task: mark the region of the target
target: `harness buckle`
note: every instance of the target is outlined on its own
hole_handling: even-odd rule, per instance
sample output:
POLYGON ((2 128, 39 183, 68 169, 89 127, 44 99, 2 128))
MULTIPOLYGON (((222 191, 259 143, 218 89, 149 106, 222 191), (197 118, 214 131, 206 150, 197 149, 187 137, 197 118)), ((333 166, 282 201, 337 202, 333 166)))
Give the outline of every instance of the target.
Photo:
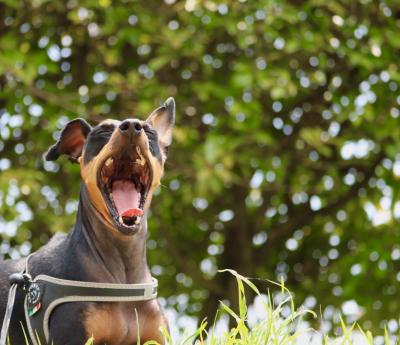
POLYGON ((27 293, 32 282, 32 278, 30 274, 26 273, 14 273, 9 276, 9 280, 11 284, 11 285, 15 284, 20 288, 26 293, 27 293))
POLYGON ((23 273, 23 275, 24 283, 22 288, 25 293, 27 293, 29 290, 29 288, 32 282, 32 278, 30 274, 26 273, 23 273))

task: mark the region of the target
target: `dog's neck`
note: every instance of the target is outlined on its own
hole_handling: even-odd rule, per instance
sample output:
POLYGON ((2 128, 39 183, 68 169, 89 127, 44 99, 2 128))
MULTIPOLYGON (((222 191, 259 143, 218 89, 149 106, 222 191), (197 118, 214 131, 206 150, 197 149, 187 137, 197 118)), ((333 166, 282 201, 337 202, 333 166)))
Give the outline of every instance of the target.
POLYGON ((147 265, 146 252, 147 218, 143 218, 141 229, 135 234, 131 236, 120 234, 117 229, 111 229, 100 219, 101 215, 94 208, 91 202, 86 188, 83 184, 81 188, 79 207, 76 224, 71 237, 77 240, 72 242, 81 247, 80 250, 73 250, 78 256, 87 279, 103 282, 118 283, 136 283, 151 282, 151 276, 147 265))

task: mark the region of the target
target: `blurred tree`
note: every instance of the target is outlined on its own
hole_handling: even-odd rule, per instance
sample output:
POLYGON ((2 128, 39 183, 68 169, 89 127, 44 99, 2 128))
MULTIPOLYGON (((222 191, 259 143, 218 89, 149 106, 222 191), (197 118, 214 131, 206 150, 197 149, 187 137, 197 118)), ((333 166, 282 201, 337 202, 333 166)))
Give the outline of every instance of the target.
MULTIPOLYGON (((340 308, 344 301, 355 300, 366 312, 361 320, 365 328, 379 327, 379 320, 397 318, 399 309, 400 249, 398 226, 400 214, 399 192, 400 162, 399 98, 400 6, 398 1, 328 1, 164 0, 131 1, 89 0, 39 0, 25 1, 1 0, 0 5, 0 108, 4 108, 0 121, 0 232, 2 239, 0 251, 6 257, 18 257, 38 248, 56 231, 67 231, 72 224, 77 206, 79 169, 65 160, 46 164, 40 158, 64 123, 76 116, 83 116, 93 123, 109 117, 145 116, 167 96, 175 96, 178 105, 177 123, 163 187, 153 203, 148 246, 153 275, 160 277, 161 296, 168 296, 167 303, 186 313, 197 315, 213 315, 219 299, 236 298, 235 282, 227 275, 215 274, 218 268, 232 268, 245 275, 285 280, 300 302, 312 307, 316 300, 325 306, 324 318, 337 320, 333 307, 340 308)), ((350 320, 361 316, 346 312, 350 320)))

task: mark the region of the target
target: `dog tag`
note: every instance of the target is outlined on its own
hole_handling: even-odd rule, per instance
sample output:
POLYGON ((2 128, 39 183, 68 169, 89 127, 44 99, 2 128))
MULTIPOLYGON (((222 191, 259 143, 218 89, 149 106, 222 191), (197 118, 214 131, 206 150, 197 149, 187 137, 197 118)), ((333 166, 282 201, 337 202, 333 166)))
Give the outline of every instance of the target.
POLYGON ((32 316, 38 312, 41 308, 41 302, 40 304, 43 295, 44 285, 40 284, 34 282, 29 285, 27 296, 28 316, 32 316))
POLYGON ((28 289, 28 293, 27 298, 28 303, 31 307, 35 305, 40 301, 41 295, 41 290, 40 286, 36 283, 31 283, 28 289))

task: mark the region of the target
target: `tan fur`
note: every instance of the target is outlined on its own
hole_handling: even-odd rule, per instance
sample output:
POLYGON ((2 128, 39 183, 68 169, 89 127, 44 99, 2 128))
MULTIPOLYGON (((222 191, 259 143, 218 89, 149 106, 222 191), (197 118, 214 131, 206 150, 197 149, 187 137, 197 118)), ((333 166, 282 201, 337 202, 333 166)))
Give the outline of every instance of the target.
POLYGON ((140 342, 143 343, 150 340, 155 340, 161 344, 164 344, 164 338, 159 330, 161 326, 166 326, 166 322, 162 316, 160 309, 156 301, 152 300, 135 304, 131 303, 97 303, 90 306, 86 312, 85 327, 88 338, 93 336, 95 345, 133 345, 137 343, 140 335, 140 342), (136 317, 135 307, 136 308, 138 320, 136 317))
MULTIPOLYGON (((114 227, 112 218, 100 190, 97 185, 97 173, 106 160, 119 150, 122 144, 124 146, 123 137, 118 130, 115 130, 109 142, 102 149, 96 157, 91 160, 88 164, 84 164, 84 152, 80 160, 81 174, 83 180, 87 188, 92 202, 95 208, 101 215, 103 220, 110 230, 116 232, 116 236, 121 236, 114 227)), ((160 181, 163 174, 163 167, 157 159, 153 157, 149 151, 149 143, 146 135, 142 132, 138 140, 137 144, 150 163, 153 174, 153 178, 146 202, 144 208, 145 213, 150 205, 152 193, 160 185, 160 181)), ((109 119, 102 122, 105 124, 114 123, 117 129, 120 122, 116 120, 109 119)))

